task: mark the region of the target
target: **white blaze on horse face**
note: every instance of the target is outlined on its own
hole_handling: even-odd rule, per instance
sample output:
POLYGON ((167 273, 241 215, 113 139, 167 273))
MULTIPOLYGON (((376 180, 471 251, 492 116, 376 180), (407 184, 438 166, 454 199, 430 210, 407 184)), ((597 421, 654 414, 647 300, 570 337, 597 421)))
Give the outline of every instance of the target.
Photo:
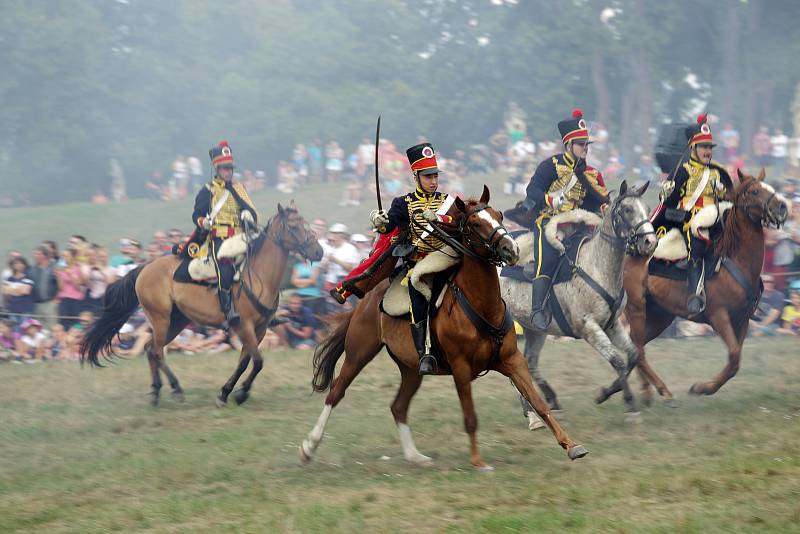
MULTIPOLYGON (((489 224, 493 233, 498 227, 502 226, 485 210, 482 210, 477 213, 478 217, 489 224)), ((501 237, 499 241, 507 240, 511 247, 514 253, 517 258, 519 254, 519 248, 515 240, 506 232, 501 232, 501 237)))
POLYGON ((774 188, 774 187, 767 183, 762 181, 760 184, 762 188, 773 194, 777 193, 776 192, 774 188))

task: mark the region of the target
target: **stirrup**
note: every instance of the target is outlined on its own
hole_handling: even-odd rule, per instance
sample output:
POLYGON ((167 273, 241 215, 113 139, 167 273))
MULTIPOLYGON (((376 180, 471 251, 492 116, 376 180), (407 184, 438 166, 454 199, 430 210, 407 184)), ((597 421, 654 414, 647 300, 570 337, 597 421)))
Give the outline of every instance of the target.
POLYGON ((433 355, 427 354, 419 357, 419 374, 424 376, 425 375, 430 375, 438 373, 438 363, 436 359, 433 355))

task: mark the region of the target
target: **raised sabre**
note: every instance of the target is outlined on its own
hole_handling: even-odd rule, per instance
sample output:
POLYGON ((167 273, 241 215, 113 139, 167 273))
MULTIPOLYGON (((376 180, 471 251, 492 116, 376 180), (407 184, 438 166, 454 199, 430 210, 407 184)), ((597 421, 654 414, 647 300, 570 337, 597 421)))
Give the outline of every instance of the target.
POLYGON ((382 205, 380 192, 379 175, 379 150, 380 132, 381 116, 379 115, 377 122, 375 145, 375 155, 374 159, 375 175, 375 181, 377 200, 378 210, 382 212, 382 205))

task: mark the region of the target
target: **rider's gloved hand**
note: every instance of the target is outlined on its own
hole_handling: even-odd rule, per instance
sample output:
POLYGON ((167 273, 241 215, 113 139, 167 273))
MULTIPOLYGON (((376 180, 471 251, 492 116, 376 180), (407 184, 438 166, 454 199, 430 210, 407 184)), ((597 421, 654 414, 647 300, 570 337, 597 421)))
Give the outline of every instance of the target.
POLYGON ((659 196, 660 200, 663 201, 671 195, 675 188, 675 184, 674 180, 665 180, 661 186, 661 190, 659 196))
POLYGON ((212 227, 212 222, 209 216, 205 217, 204 217, 202 221, 201 226, 204 230, 210 231, 212 227))
POLYGON ((427 209, 422 212, 422 216, 425 220, 429 222, 433 222, 438 220, 438 218, 437 214, 433 211, 429 209, 427 209))
POLYGON ((388 225, 389 221, 388 215, 386 211, 382 210, 373 210, 370 214, 370 219, 371 223, 374 228, 379 230, 386 227, 388 225))
POLYGON ((248 210, 243 210, 240 215, 240 218, 243 223, 248 223, 252 225, 255 222, 252 213, 248 210))

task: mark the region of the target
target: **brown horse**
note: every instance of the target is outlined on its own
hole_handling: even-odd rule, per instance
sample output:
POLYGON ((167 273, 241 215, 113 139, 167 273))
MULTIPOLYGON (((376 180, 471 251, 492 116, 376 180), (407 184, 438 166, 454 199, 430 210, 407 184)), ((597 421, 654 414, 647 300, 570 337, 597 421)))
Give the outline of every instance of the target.
MULTIPOLYGON (((500 285, 496 266, 501 262, 514 263, 518 258, 518 247, 502 225, 502 214, 487 205, 489 193, 485 186, 481 200, 464 202, 458 197, 450 213, 455 215, 463 259, 453 279, 447 285, 440 309, 431 320, 432 345, 438 349, 439 374, 452 374, 463 411, 465 428, 470 440, 472 465, 479 470, 491 470, 479 454, 476 435, 477 421, 471 393, 471 381, 487 370, 494 370, 508 376, 550 428, 560 445, 567 450, 570 458, 575 459, 587 454, 586 449, 572 441, 551 414, 548 406, 535 391, 526 363, 518 348, 512 320, 500 296, 500 285)), ((418 356, 411 339, 407 318, 391 317, 380 311, 379 305, 390 283, 385 280, 368 293, 352 312, 342 314, 331 334, 320 346, 315 355, 313 388, 321 393, 330 387, 320 418, 299 449, 301 463, 309 462, 321 442, 326 424, 332 410, 342 399, 348 386, 384 345, 400 369, 401 385, 391 408, 400 436, 405 459, 413 463, 428 464, 432 460, 416 450, 407 421, 409 403, 423 381, 418 372, 418 356), (346 355, 339 375, 333 380, 336 364, 344 351, 346 355)))
MULTIPOLYGON (((701 323, 708 323, 720 335, 728 350, 728 363, 718 375, 709 381, 694 383, 688 392, 695 395, 711 395, 736 374, 739 368, 742 346, 748 330, 749 319, 760 295, 761 287, 760 275, 764 258, 764 226, 781 226, 789 213, 786 200, 764 181, 765 173, 763 168, 757 178, 739 173, 739 184, 732 193, 732 205, 725 220, 721 237, 715 246, 715 254, 724 260, 718 273, 705 284, 707 307, 701 315, 690 320, 701 323)), ((676 405, 671 392, 654 371, 645 357, 644 345, 661 334, 676 316, 688 318, 686 282, 648 274, 648 258, 628 257, 625 268, 624 281, 628 299, 625 312, 630 324, 630 335, 639 352, 638 368, 642 383, 643 401, 648 404, 652 402, 652 384, 670 406, 676 405)), ((620 389, 616 381, 611 387, 603 390, 597 400, 601 402, 620 389)))
MULTIPOLYGON (((172 277, 181 262, 176 256, 165 256, 137 268, 109 287, 104 298, 104 311, 88 330, 80 347, 81 361, 88 360, 92 366, 101 366, 99 355, 112 355, 112 339, 141 303, 151 328, 152 338, 146 349, 152 377, 151 403, 158 405, 161 385, 160 370, 168 377, 175 399, 183 400, 183 392, 177 378, 165 362, 164 349, 191 321, 204 325, 219 326, 225 321, 213 289, 203 285, 176 282, 172 277)), ((234 284, 232 294, 241 318, 239 325, 233 328, 242 343, 239 363, 234 373, 223 386, 217 399, 218 406, 226 405, 228 396, 252 359, 253 369, 233 398, 240 404, 246 400, 253 381, 263 366, 263 359, 258 347, 277 307, 280 285, 291 253, 295 252, 312 261, 321 259, 323 252, 314 234, 292 204, 285 208, 278 204, 278 211, 248 244, 246 262, 241 270, 240 281, 234 284)))

